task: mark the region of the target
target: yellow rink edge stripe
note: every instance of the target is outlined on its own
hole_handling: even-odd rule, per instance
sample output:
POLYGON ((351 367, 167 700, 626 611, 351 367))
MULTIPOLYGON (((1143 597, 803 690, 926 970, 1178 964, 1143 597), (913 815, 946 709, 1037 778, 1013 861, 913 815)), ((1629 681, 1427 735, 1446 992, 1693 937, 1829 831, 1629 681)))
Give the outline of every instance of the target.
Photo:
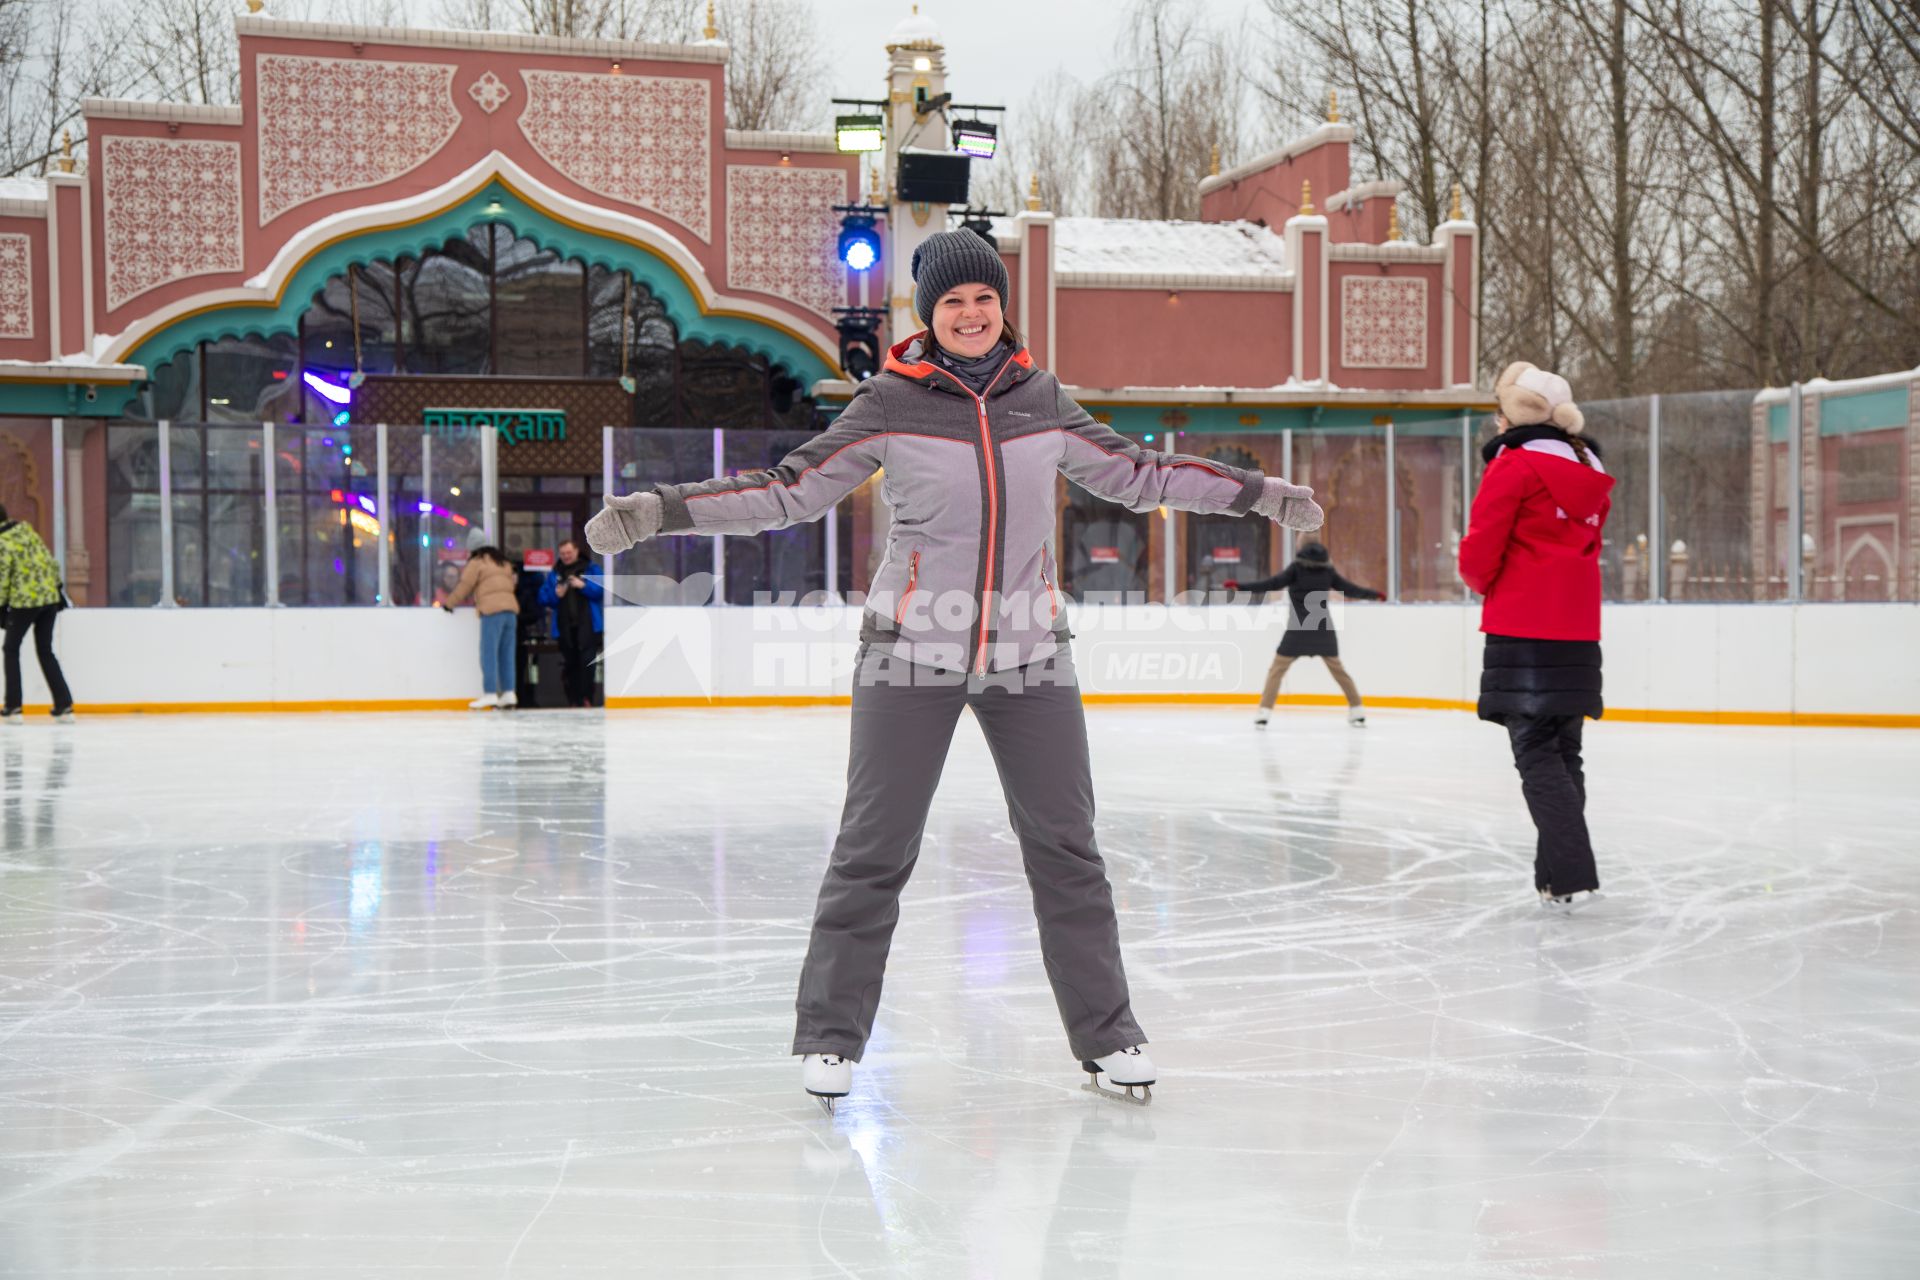
MULTIPOLYGON (((230 713, 433 712, 469 710, 464 699, 428 699, 113 703, 78 704, 80 716, 230 713)), ((1920 728, 1920 715, 1673 710, 1608 707, 1605 719, 1618 722, 1798 727, 1920 728)), ((848 706, 852 699, 847 695, 801 696, 768 695, 728 697, 617 697, 607 699, 607 710, 796 708, 848 706)), ((1085 693, 1082 700, 1088 706, 1159 705, 1250 706, 1257 700, 1250 694, 1182 693, 1085 693)), ((1460 711, 1473 712, 1475 704, 1469 701, 1412 697, 1375 697, 1366 701, 1369 708, 1460 711)), ((1346 705, 1339 695, 1283 695, 1278 702, 1285 706, 1338 707, 1346 705)), ((26 707, 29 716, 44 716, 51 708, 44 704, 26 707)))

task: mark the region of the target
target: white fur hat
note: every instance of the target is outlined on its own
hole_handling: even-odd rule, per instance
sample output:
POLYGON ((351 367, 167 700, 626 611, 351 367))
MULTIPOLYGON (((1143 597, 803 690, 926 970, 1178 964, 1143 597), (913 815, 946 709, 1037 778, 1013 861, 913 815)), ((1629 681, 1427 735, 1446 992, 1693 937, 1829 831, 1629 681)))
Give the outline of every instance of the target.
POLYGON ((1575 436, 1583 432, 1584 416, 1573 400, 1570 385, 1563 377, 1525 362, 1514 362, 1507 367, 1496 382, 1495 391, 1500 410, 1511 425, 1552 424, 1575 436))

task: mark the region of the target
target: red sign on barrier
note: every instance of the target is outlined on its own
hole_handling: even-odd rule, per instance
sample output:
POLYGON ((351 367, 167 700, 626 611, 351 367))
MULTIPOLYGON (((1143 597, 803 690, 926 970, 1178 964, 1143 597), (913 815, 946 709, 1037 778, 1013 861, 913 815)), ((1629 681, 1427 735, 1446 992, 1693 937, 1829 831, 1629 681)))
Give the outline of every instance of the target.
POLYGON ((1239 563, 1241 559, 1241 552, 1238 546, 1227 546, 1225 547, 1214 547, 1211 552, 1212 563, 1217 564, 1239 563))
POLYGON ((1114 546, 1092 546, 1088 548, 1090 561, 1095 564, 1112 564, 1119 563, 1120 559, 1119 548, 1114 546))
POLYGON ((527 571, 551 571, 555 565, 556 559, 554 551, 542 549, 529 549, 524 555, 524 566, 527 571))

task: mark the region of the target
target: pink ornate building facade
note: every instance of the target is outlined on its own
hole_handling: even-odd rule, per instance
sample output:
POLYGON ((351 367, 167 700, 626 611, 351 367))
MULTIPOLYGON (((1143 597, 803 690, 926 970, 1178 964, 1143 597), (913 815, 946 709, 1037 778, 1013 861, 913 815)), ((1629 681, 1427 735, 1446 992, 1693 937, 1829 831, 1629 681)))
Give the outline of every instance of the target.
MULTIPOLYGON (((606 484, 731 462, 719 455, 660 464, 602 431, 810 430, 852 391, 840 369, 836 307, 876 307, 901 331, 911 310, 900 283, 912 245, 950 222, 947 207, 907 204, 828 135, 742 132, 725 127, 725 44, 659 45, 238 19, 241 99, 232 107, 90 100, 81 150, 44 178, 0 184, 0 419, 10 471, 2 499, 42 524, 65 511, 57 537, 79 596, 96 603, 219 602, 205 567, 199 596, 140 576, 153 539, 178 547, 171 502, 185 471, 170 443, 163 463, 138 462, 141 424, 209 424, 177 447, 201 459, 200 537, 208 559, 228 491, 211 487, 226 425, 265 424, 249 446, 261 460, 301 442, 279 490, 350 506, 371 446, 340 443, 368 423, 399 432, 382 476, 414 476, 421 510, 437 509, 430 474, 480 463, 420 444, 423 415, 446 411, 563 413, 572 437, 522 441, 499 455, 478 520, 501 520, 526 549, 561 536, 606 484), (839 204, 884 203, 882 266, 857 276, 838 261, 839 204)), ((1477 389, 1477 229, 1458 208, 1425 245, 1398 238, 1390 211, 1399 184, 1350 181, 1351 127, 1336 123, 1204 182, 1199 222, 1142 222, 1054 216, 1041 193, 994 227, 1014 285, 1009 305, 1037 357, 1115 428, 1233 457, 1353 491, 1330 530, 1351 524, 1349 559, 1387 571, 1389 539, 1415 539, 1398 559, 1441 592, 1441 551, 1464 514, 1462 431, 1488 400, 1477 389), (1412 523, 1361 518, 1358 494, 1388 483, 1420 510, 1412 523)), ((1244 575, 1285 558, 1281 545, 1233 547, 1186 520, 1072 531, 1075 499, 1063 492, 1063 537, 1085 541, 1084 580, 1121 558, 1130 582, 1161 592, 1244 575)), ((945 88, 944 49, 924 20, 909 20, 886 46, 896 112, 945 88)), ((845 533, 848 586, 859 587, 876 507, 864 494, 845 533)), ((283 564, 234 602, 350 602, 289 584, 283 564)), ((417 505, 398 479, 371 504, 380 539, 394 540, 392 513, 417 505)), ((313 531, 305 518, 256 536, 297 550, 313 531)), ((275 501, 263 460, 248 498, 275 501)))

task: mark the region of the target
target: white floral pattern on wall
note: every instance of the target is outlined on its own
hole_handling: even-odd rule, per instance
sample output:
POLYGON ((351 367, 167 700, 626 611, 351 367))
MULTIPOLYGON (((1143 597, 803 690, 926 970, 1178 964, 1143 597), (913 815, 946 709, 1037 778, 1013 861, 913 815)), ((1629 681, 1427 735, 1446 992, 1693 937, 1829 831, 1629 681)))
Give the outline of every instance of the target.
POLYGON ((830 318, 833 307, 846 305, 846 277, 837 252, 840 217, 831 206, 848 202, 848 180, 844 170, 771 166, 727 166, 727 282, 731 289, 760 291, 783 298, 830 318))
POLYGON ((522 132, 538 153, 560 173, 594 193, 664 215, 711 242, 711 105, 706 79, 528 70, 522 72, 529 98, 518 121, 522 132))
POLYGON ((468 93, 483 110, 491 115, 511 97, 511 92, 503 81, 492 71, 488 70, 468 87, 468 93))
POLYGON ((1342 278, 1340 296, 1341 363, 1348 368, 1423 369, 1427 366, 1428 293, 1426 279, 1356 276, 1342 278))
POLYGON ((263 225, 291 208, 326 195, 373 186, 405 174, 428 160, 451 140, 460 123, 452 91, 453 65, 261 54, 256 61, 258 117, 259 215, 263 225))
POLYGON ((34 337, 32 293, 31 239, 25 234, 0 234, 0 338, 27 339, 34 337))
POLYGON ((241 147, 235 142, 109 136, 101 142, 107 303, 110 310, 149 290, 188 277, 242 271, 241 147))

